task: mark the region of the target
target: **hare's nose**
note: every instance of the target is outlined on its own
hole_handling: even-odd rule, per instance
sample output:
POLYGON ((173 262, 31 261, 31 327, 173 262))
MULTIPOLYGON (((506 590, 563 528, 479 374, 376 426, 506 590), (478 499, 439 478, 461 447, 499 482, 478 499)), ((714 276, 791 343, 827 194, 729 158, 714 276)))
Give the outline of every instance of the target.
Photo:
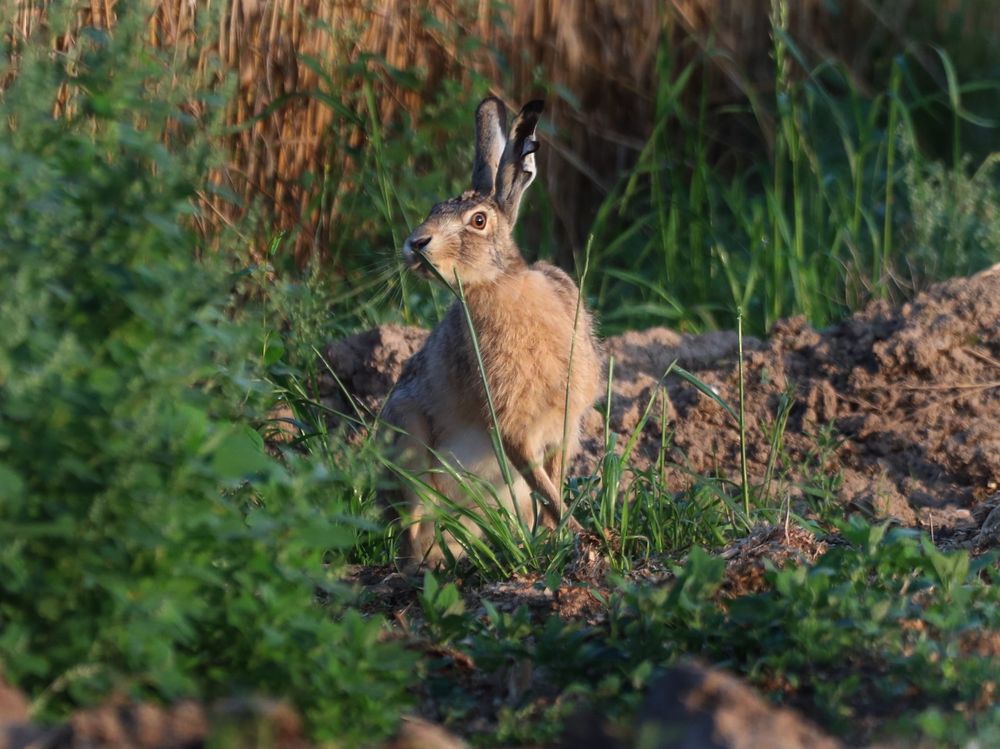
POLYGON ((430 242, 432 238, 431 236, 424 236, 409 240, 409 244, 412 251, 418 252, 423 250, 430 242))

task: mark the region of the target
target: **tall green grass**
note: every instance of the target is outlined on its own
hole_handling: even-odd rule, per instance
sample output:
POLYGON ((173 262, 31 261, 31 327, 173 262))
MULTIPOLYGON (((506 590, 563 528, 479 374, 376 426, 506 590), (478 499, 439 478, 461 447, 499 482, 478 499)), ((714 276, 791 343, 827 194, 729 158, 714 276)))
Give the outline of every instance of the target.
POLYGON ((993 130, 997 124, 970 112, 962 105, 965 94, 989 89, 1000 92, 1000 79, 959 83, 946 51, 937 52, 942 66, 948 72, 946 89, 929 95, 917 85, 907 57, 893 59, 885 89, 868 98, 855 88, 846 72, 832 62, 810 66, 787 31, 787 6, 775 1, 772 13, 775 73, 773 102, 751 94, 745 111, 774 142, 768 153, 733 171, 712 161, 720 146, 711 140, 710 111, 704 97, 693 116, 684 105, 699 62, 680 68, 665 47, 658 57, 660 78, 653 131, 632 172, 611 193, 594 222, 593 262, 599 270, 595 298, 607 332, 658 324, 694 329, 733 326, 741 309, 750 332, 763 333, 780 317, 801 314, 823 327, 873 298, 899 298, 944 274, 967 273, 1000 259, 1000 245, 996 241, 997 191, 996 155, 990 157, 970 175, 958 125, 951 128, 952 164, 944 165, 923 154, 915 118, 926 109, 947 105, 955 119, 993 130), (932 236, 942 241, 929 253, 932 236))

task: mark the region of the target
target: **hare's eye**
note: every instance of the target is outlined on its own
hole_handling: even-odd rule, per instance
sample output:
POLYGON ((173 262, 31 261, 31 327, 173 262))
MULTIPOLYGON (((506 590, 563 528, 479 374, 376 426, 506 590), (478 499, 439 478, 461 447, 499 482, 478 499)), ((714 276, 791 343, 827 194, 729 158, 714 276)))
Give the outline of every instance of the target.
POLYGON ((487 221, 487 217, 485 212, 480 212, 475 213, 472 217, 471 222, 474 227, 481 230, 486 227, 487 221))

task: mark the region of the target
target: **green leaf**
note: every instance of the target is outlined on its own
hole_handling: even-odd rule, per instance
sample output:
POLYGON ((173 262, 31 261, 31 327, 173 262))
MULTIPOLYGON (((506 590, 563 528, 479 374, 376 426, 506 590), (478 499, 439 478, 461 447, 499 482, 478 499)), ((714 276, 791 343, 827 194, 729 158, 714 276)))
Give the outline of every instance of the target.
POLYGON ((687 562, 674 585, 667 600, 667 608, 677 607, 688 612, 697 612, 706 604, 722 582, 725 570, 725 561, 696 546, 689 553, 687 562))
POLYGON ((439 585, 433 573, 429 569, 425 571, 422 595, 426 600, 431 601, 433 600, 437 592, 439 585))
POLYGON ((945 593, 949 595, 965 581, 969 571, 970 561, 968 553, 964 551, 945 553, 938 550, 925 535, 921 540, 921 545, 927 557, 932 571, 945 593))
POLYGON ((267 344, 264 349, 263 356, 263 362, 265 366, 270 366, 280 361, 286 351, 284 343, 278 338, 268 339, 267 344))
POLYGON ((24 490, 24 482, 20 475, 12 468, 4 463, 0 462, 0 501, 15 499, 21 496, 24 490))
POLYGON ((273 465, 272 461, 263 451, 263 442, 259 434, 248 427, 236 427, 224 438, 215 450, 212 457, 212 467, 219 477, 225 480, 242 479, 268 471, 273 465))
POLYGON ((357 539, 356 532, 350 528, 342 525, 327 524, 309 525, 298 528, 295 534, 296 538, 313 547, 324 550, 331 549, 341 550, 353 547, 357 539))
POLYGON ((545 580, 545 584, 547 589, 553 592, 558 591, 561 585, 562 577, 561 571, 557 568, 553 568, 546 573, 545 580))

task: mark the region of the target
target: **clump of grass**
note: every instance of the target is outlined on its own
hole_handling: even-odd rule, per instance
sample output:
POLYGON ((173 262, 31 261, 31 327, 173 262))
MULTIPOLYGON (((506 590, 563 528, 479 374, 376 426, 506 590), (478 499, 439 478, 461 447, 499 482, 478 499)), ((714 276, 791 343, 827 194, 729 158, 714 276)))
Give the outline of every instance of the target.
POLYGON ((963 108, 962 94, 1000 85, 996 80, 960 85, 943 50, 939 59, 949 74, 942 96, 925 96, 916 86, 906 56, 893 60, 885 89, 871 98, 858 93, 844 70, 827 62, 811 68, 787 31, 787 3, 772 2, 776 99, 771 106, 751 96, 746 107, 767 130, 773 113, 774 143, 768 155, 733 173, 715 165, 705 120, 710 116, 705 100, 693 119, 680 104, 681 94, 693 79, 693 62, 679 71, 665 50, 659 60, 661 81, 653 131, 631 174, 611 194, 594 221, 594 261, 602 270, 596 293, 607 331, 666 323, 686 330, 732 326, 742 309, 749 330, 764 333, 778 318, 803 313, 817 326, 827 325, 871 298, 895 298, 912 291, 912 286, 943 274, 966 273, 1000 259, 995 240, 996 183, 992 157, 970 178, 964 175, 959 127, 952 127, 954 163, 946 168, 923 154, 914 121, 920 112, 945 100, 956 118, 971 118, 984 128, 995 126, 963 108))

